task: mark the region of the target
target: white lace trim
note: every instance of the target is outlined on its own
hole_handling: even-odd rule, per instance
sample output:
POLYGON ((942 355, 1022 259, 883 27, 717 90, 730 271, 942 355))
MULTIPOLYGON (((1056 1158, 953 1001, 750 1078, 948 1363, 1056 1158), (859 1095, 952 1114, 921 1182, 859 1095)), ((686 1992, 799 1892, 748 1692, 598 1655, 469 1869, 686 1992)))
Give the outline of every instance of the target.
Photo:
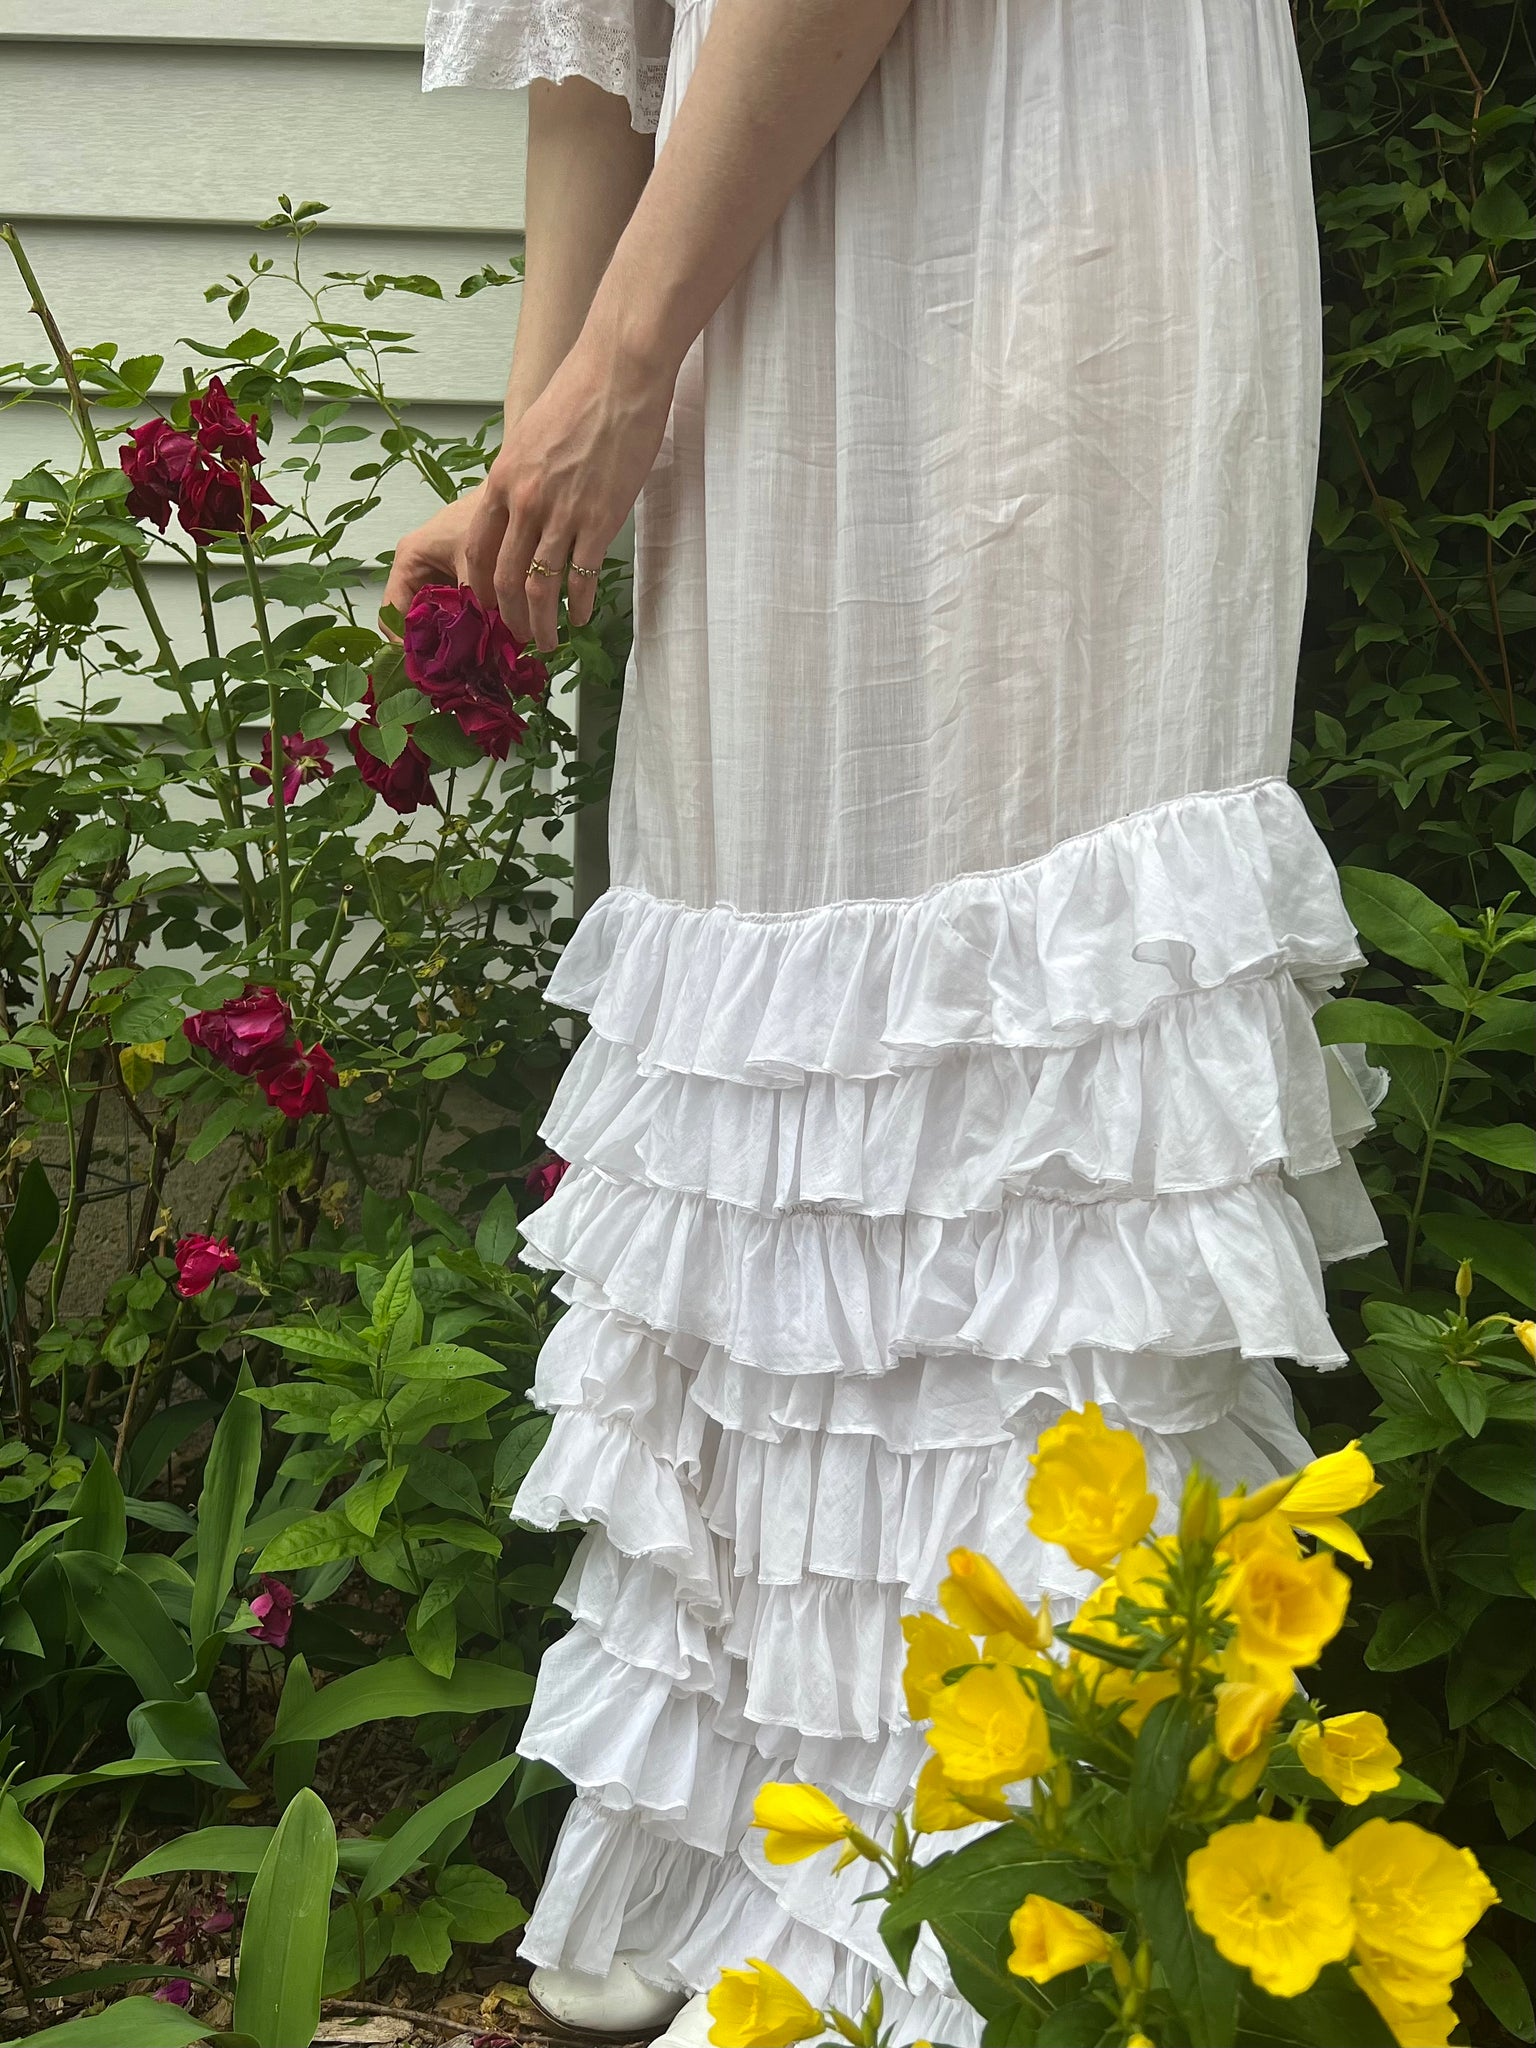
POLYGON ((632 24, 600 19, 572 0, 513 0, 513 4, 485 5, 472 0, 439 0, 428 9, 422 89, 458 86, 508 90, 524 87, 533 79, 561 80, 578 75, 629 102, 634 130, 653 133, 658 124, 667 72, 667 58, 640 52, 632 24))

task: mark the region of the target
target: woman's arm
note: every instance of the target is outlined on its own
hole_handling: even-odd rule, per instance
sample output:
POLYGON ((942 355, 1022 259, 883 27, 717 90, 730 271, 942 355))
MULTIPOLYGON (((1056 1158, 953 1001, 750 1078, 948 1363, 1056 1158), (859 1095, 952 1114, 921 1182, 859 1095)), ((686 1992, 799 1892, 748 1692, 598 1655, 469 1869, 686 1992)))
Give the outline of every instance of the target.
MULTIPOLYGON (((525 279, 504 406, 504 442, 528 406, 539 396, 579 335, 604 271, 650 172, 655 138, 634 132, 625 101, 576 76, 563 82, 534 81, 529 88, 525 234, 525 279)), ((479 486, 399 542, 384 600, 404 611, 416 589, 431 581, 462 581, 464 543, 486 486, 479 486)))
MULTIPOLYGON (((658 450, 681 360, 851 106, 908 6, 907 0, 720 0, 664 150, 605 269, 575 343, 509 432, 469 515, 458 571, 486 603, 496 602, 514 633, 548 649, 557 637, 559 578, 531 573, 529 563, 598 565, 628 515, 658 450)), ((579 625, 590 615, 594 579, 578 576, 569 587, 570 617, 579 625)))

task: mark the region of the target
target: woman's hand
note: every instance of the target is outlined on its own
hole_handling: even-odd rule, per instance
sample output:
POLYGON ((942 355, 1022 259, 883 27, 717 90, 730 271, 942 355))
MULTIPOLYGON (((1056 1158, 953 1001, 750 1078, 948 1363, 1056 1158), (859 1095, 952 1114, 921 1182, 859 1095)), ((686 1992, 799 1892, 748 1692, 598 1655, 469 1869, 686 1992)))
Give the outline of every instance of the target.
MULTIPOLYGON (((429 581, 466 582, 488 608, 498 608, 515 637, 547 651, 556 645, 562 573, 568 562, 597 570, 628 516, 661 445, 676 372, 622 359, 620 352, 584 334, 539 396, 510 429, 484 483, 401 540, 384 599, 404 613, 417 589, 429 581), (544 575, 531 566, 536 561, 557 573, 544 575)), ((567 598, 570 623, 581 626, 591 617, 597 577, 570 574, 567 598)))

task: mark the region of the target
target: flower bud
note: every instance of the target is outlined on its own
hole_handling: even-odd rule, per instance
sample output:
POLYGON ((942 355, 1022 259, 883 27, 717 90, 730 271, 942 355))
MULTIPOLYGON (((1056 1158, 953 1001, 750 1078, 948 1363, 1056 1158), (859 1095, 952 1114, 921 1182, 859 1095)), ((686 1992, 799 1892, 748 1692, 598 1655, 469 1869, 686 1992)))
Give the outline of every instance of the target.
POLYGON ((1188 1766, 1186 1782, 1190 1791, 1199 1794, 1208 1787, 1225 1760, 1218 1744, 1209 1743, 1195 1755, 1188 1766))
POLYGON ((1513 1323, 1513 1334, 1531 1358, 1536 1361, 1536 1321, 1526 1319, 1513 1323))
POLYGON ((1459 1265, 1455 1282, 1455 1292, 1458 1300, 1464 1308, 1471 1295, 1473 1283, 1472 1264, 1471 1259, 1463 1259, 1459 1265))
POLYGON ((1221 1499, 1217 1487, 1208 1476, 1197 1468, 1191 1472, 1184 1487, 1178 1531, 1179 1541, 1186 1548, 1215 1545, 1221 1533, 1221 1499))

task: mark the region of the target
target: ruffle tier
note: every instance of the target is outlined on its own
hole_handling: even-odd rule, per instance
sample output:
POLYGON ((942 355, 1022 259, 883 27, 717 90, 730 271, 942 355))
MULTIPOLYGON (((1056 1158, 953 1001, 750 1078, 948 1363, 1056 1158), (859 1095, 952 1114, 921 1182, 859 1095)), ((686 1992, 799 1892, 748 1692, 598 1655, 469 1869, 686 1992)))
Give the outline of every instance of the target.
MULTIPOLYGON (((1021 1497, 1039 1432, 1090 1398, 1143 1441, 1151 1484, 1170 1505, 1196 1461, 1227 1483, 1259 1483, 1304 1457, 1277 1356, 1324 1368, 1343 1361, 1322 1307, 1321 1264, 1369 1249, 1381 1236, 1348 1157, 1379 1091, 1361 1059, 1317 1043, 1311 1012, 1358 956, 1332 871, 1293 793, 1266 783, 1158 807, 1006 872, 962 877, 918 899, 837 904, 772 918, 667 903, 618 887, 590 910, 558 966, 548 996, 592 1018, 543 1128, 573 1168, 525 1226, 525 1253, 570 1305, 541 1353, 534 1396, 556 1419, 514 1510, 534 1526, 590 1525, 559 1597, 574 1625, 545 1661, 521 1746, 568 1775, 579 1791, 523 1946, 531 1960, 602 1972, 619 1951, 657 1983, 694 1990, 749 1954, 772 1960, 815 1998, 857 2011, 886 1958, 854 1872, 767 1866, 748 1825, 757 1786, 786 1775, 823 1786, 877 1833, 907 1796, 925 1747, 902 1711, 900 1616, 931 1604, 952 1547, 985 1550, 1028 1598, 1069 1613, 1095 1582, 1029 1537, 1021 1497)), ((969 2042, 976 2018, 950 1997, 941 1956, 922 1944, 907 1986, 886 1984, 897 2037, 969 2042)))

